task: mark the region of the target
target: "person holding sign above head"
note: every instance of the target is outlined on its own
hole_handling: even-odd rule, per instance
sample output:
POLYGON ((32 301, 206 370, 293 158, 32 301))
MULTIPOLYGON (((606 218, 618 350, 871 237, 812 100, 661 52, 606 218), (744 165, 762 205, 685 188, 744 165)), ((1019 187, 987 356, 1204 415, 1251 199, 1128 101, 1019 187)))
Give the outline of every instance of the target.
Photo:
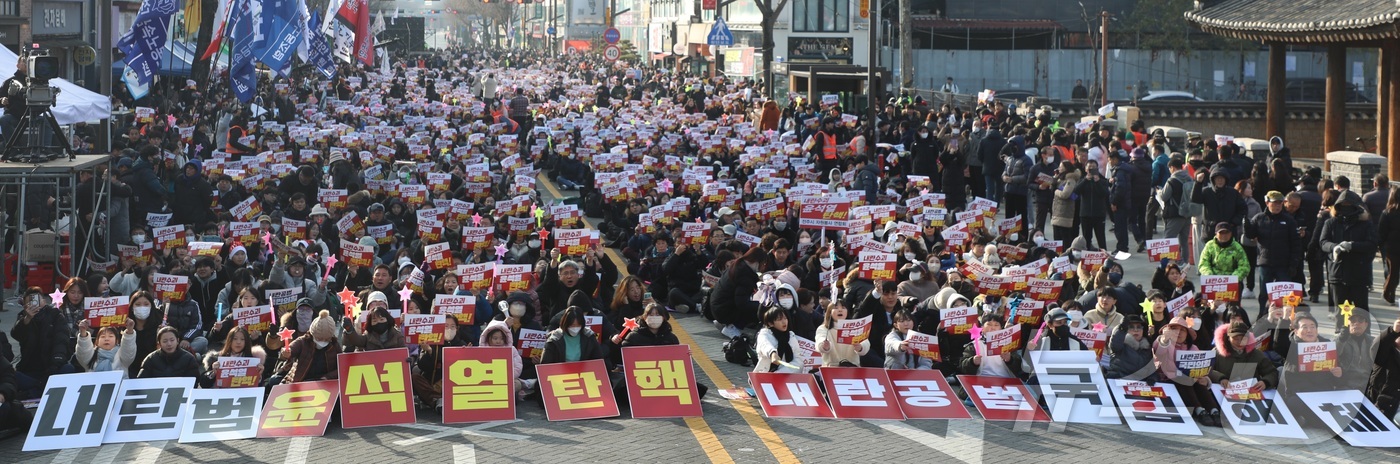
POLYGON ((1175 317, 1163 328, 1152 348, 1154 360, 1158 376, 1165 381, 1170 381, 1175 384, 1185 406, 1192 409, 1193 416, 1204 425, 1219 426, 1219 405, 1210 388, 1211 379, 1209 374, 1193 377, 1177 368, 1177 351, 1194 351, 1193 339, 1198 335, 1191 327, 1191 322, 1182 317, 1175 317))
POLYGON ((1000 331, 1005 327, 1005 319, 998 314, 986 313, 979 318, 981 335, 964 346, 962 357, 961 372, 970 375, 986 376, 1008 378, 1018 378, 1023 376, 1022 370, 1023 362, 1021 351, 1017 350, 1007 350, 996 356, 984 356, 990 346, 987 340, 989 334, 1000 331))
POLYGON ((171 326, 160 327, 157 333, 158 349, 145 357, 142 363, 137 378, 189 377, 194 378, 199 376, 198 362, 193 354, 186 350, 181 348, 181 341, 177 330, 171 326))
POLYGON ((353 348, 359 351, 371 351, 406 347, 404 337, 396 326, 395 321, 388 309, 383 303, 385 298, 381 292, 373 292, 370 296, 370 308, 364 332, 355 331, 354 322, 351 318, 342 318, 344 346, 348 349, 353 348))
POLYGON ((116 327, 104 327, 98 330, 95 345, 91 336, 89 321, 84 318, 77 323, 78 332, 75 358, 83 372, 122 371, 124 378, 128 369, 135 359, 137 351, 137 341, 134 318, 127 318, 124 332, 120 332, 116 327))
POLYGON ((823 324, 817 328, 815 342, 824 367, 859 367, 861 363, 861 357, 871 351, 871 344, 868 338, 857 343, 842 343, 838 334, 841 330, 837 326, 839 322, 847 319, 849 311, 840 301, 834 301, 828 307, 823 324))
POLYGON ((22 399, 38 398, 49 376, 73 372, 75 368, 69 363, 70 355, 69 332, 66 319, 60 311, 46 302, 44 291, 38 287, 28 287, 21 298, 22 309, 11 332, 11 336, 20 344, 20 360, 16 367, 16 379, 22 399))
POLYGON ((758 360, 753 371, 757 373, 801 373, 805 371, 796 356, 801 350, 797 339, 789 330, 789 324, 787 313, 779 308, 771 308, 763 314, 762 322, 764 326, 757 334, 755 344, 755 352, 758 360))
POLYGON ((337 341, 335 324, 328 310, 322 310, 312 323, 308 333, 293 340, 287 349, 281 351, 278 356, 282 361, 275 375, 271 376, 267 383, 269 387, 279 384, 336 379, 338 375, 337 360, 342 348, 337 341))

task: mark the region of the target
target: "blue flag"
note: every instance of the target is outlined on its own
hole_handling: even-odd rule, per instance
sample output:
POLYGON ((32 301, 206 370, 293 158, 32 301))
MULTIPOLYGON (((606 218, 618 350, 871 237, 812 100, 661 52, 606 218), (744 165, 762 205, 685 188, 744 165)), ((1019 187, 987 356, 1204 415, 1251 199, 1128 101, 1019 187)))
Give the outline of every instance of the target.
POLYGON ((292 0, 257 0, 261 2, 260 35, 262 39, 255 52, 259 60, 273 70, 282 70, 287 66, 303 38, 304 28, 297 1, 292 0))
POLYGON ((151 82, 161 66, 162 55, 168 38, 168 27, 170 18, 180 7, 176 0, 144 0, 133 22, 132 29, 119 39, 117 46, 125 55, 124 61, 133 72, 139 84, 146 84, 151 82))
POLYGON ((308 25, 307 29, 311 35, 308 37, 310 62, 315 65, 318 71, 326 78, 333 78, 337 72, 327 40, 324 34, 320 33, 319 29, 321 21, 318 13, 312 12, 308 21, 308 25))
POLYGON ((236 0, 229 27, 229 36, 233 39, 230 51, 232 55, 229 74, 232 88, 235 94, 241 102, 246 103, 250 101, 255 93, 257 82, 256 69, 253 60, 253 43, 255 39, 253 31, 253 15, 249 3, 254 0, 236 0))

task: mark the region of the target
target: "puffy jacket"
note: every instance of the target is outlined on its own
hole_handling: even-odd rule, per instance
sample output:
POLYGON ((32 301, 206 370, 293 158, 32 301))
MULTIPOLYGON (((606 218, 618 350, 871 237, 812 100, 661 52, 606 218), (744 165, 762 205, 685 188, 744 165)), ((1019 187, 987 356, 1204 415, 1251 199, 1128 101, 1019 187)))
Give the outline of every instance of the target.
POLYGON ((1339 216, 1327 220, 1322 227, 1319 238, 1321 249, 1327 259, 1327 269, 1329 276, 1329 282, 1334 284, 1372 282, 1372 264, 1378 245, 1376 232, 1369 221, 1369 215, 1363 206, 1352 206, 1350 211, 1338 211, 1339 216), (1334 252, 1340 244, 1345 242, 1350 242, 1350 249, 1335 255, 1334 252))
POLYGON ((1129 163, 1121 162, 1112 169, 1113 182, 1111 184, 1110 204, 1124 210, 1133 208, 1133 187, 1134 177, 1138 176, 1136 167, 1129 163))
MULTIPOLYGON (((541 358, 540 364, 549 364, 566 362, 565 331, 562 327, 549 332, 541 358)), ((601 344, 597 339, 597 335, 587 327, 583 327, 578 334, 580 354, 579 361, 594 360, 603 360, 605 355, 602 350, 601 344)))
MULTIPOLYGON (((1001 161, 1000 154, 1007 142, 1003 138, 999 130, 995 129, 990 129, 982 140, 976 158, 980 160, 983 167, 983 173, 990 173, 1000 172, 1004 170, 1004 163, 1001 161)), ((969 165, 976 166, 975 162, 969 165)))
POLYGON ((1107 378, 1112 379, 1145 380, 1156 379, 1156 371, 1153 367, 1153 359, 1152 344, 1149 338, 1143 337, 1143 347, 1138 349, 1129 348, 1125 341, 1128 331, 1120 329, 1115 331, 1108 345, 1109 365, 1105 374, 1107 378))
POLYGON ((174 301, 165 303, 166 324, 172 327, 179 333, 181 340, 188 341, 200 335, 203 327, 199 305, 187 297, 182 301, 174 301))
POLYGON ((1164 218, 1181 218, 1179 205, 1183 199, 1187 183, 1192 181, 1186 170, 1182 169, 1173 174, 1170 174, 1164 182, 1164 186, 1158 191, 1157 199, 1162 206, 1162 213, 1164 218))
POLYGON ((1243 351, 1237 352, 1231 347, 1226 337, 1229 325, 1223 325, 1214 330, 1215 347, 1217 354, 1209 375, 1212 383, 1218 384, 1223 380, 1238 381, 1254 378, 1264 383, 1266 389, 1278 388, 1279 382, 1279 374, 1276 367, 1264 354, 1261 350, 1256 349, 1256 340, 1253 334, 1247 334, 1247 339, 1243 351))
POLYGON ((1150 196, 1153 188, 1156 184, 1153 182, 1154 178, 1154 167, 1153 162, 1145 157, 1133 158, 1130 164, 1134 167, 1131 185, 1130 194, 1132 195, 1134 208, 1146 208, 1146 201, 1150 196))
POLYGON ((1205 219, 1207 224, 1214 224, 1220 222, 1227 222, 1236 226, 1242 224, 1246 210, 1246 206, 1241 195, 1228 183, 1229 176, 1225 169, 1218 166, 1210 171, 1210 182, 1205 183, 1197 182, 1196 190, 1193 194, 1192 201, 1203 205, 1205 210, 1205 219), (1214 179, 1218 177, 1226 178, 1226 185, 1218 188, 1213 185, 1214 179))
POLYGON ((720 279, 717 285, 711 293, 710 302, 713 313, 717 320, 728 323, 757 321, 759 305, 751 300, 750 296, 756 291, 759 277, 755 271, 742 260, 736 260, 720 279))
POLYGON ((1073 193, 1078 199, 1078 210, 1082 217, 1093 218, 1101 218, 1106 216, 1109 210, 1109 182, 1101 177, 1096 180, 1086 179, 1078 183, 1074 188, 1073 193))
POLYGON ((28 323, 15 323, 10 335, 19 343, 20 359, 15 368, 19 372, 31 375, 48 375, 59 369, 69 360, 71 347, 66 318, 56 309, 50 306, 45 306, 39 310, 28 323))
POLYGON ((174 183, 174 190, 170 200, 170 208, 172 212, 172 224, 192 224, 196 227, 201 227, 215 218, 209 207, 213 187, 203 178, 202 164, 197 158, 184 163, 186 168, 193 166, 197 172, 195 176, 191 177, 186 176, 183 169, 174 183))
MULTIPOLYGON (((117 348, 112 361, 112 371, 126 372, 136 356, 136 337, 134 333, 130 336, 123 336, 117 348)), ((83 337, 79 336, 77 341, 75 358, 80 368, 85 372, 91 372, 95 370, 96 354, 97 349, 94 344, 91 337, 83 337)))
POLYGON ((397 327, 390 327, 384 334, 375 334, 367 332, 362 334, 354 330, 346 330, 342 335, 345 347, 349 348, 354 347, 361 351, 371 351, 405 347, 405 340, 403 335, 397 327))
MULTIPOLYGON (((1295 333, 1290 336, 1292 340, 1291 348, 1284 364, 1280 377, 1280 393, 1291 394, 1302 392, 1328 391, 1337 390, 1341 379, 1332 375, 1331 371, 1304 372, 1300 371, 1298 345, 1303 342, 1295 333)), ((1331 341, 1319 335, 1316 342, 1326 342, 1331 341)))
POLYGON ((1366 397, 1375 403, 1381 403, 1381 396, 1389 397, 1391 402, 1400 399, 1400 351, 1394 347, 1395 340, 1400 337, 1400 333, 1394 331, 1392 327, 1387 327, 1383 333, 1374 341, 1372 351, 1375 355, 1374 367, 1370 372, 1369 380, 1365 389, 1366 397))
POLYGON ((1247 280, 1250 269, 1244 247, 1237 241, 1232 239, 1227 245, 1221 245, 1217 239, 1209 239, 1206 244, 1200 257, 1199 268, 1201 275, 1221 275, 1232 274, 1238 277, 1242 283, 1247 280))
POLYGON ((132 210, 139 212, 158 212, 165 204, 165 190, 153 170, 152 165, 143 159, 137 159, 126 174, 121 177, 121 181, 130 186, 135 200, 132 204, 132 210))
POLYGON ((1057 227, 1073 227, 1076 219, 1076 205, 1074 193, 1077 185, 1080 183, 1081 175, 1079 171, 1072 170, 1057 179, 1057 184, 1053 192, 1053 198, 1051 217, 1051 225, 1057 227))
POLYGON ((338 355, 342 352, 339 344, 332 340, 322 352, 316 348, 312 335, 306 334, 292 341, 288 348, 290 356, 287 361, 282 363, 278 373, 286 374, 281 382, 285 384, 307 381, 338 379, 338 355), (306 376, 318 352, 324 356, 325 372, 323 378, 307 379, 306 376))
POLYGON ((1299 224, 1291 215, 1282 211, 1276 215, 1266 211, 1255 216, 1246 223, 1246 236, 1255 240, 1258 245, 1258 255, 1257 264, 1261 266, 1283 268, 1301 268, 1304 254, 1302 237, 1298 234, 1299 224))
POLYGON ((147 355, 141 365, 137 378, 152 378, 185 377, 196 378, 199 374, 199 362, 192 353, 177 348, 173 354, 165 354, 162 350, 157 350, 147 355))
MULTIPOLYGON (((1006 185, 1006 193, 1020 195, 1028 195, 1028 184, 1031 172, 1034 162, 1031 158, 1025 155, 1024 150, 1009 153, 1006 165, 1003 171, 1003 175, 1009 177, 1009 181, 1006 185)), ((1008 143, 1008 147, 1012 146, 1008 143)))

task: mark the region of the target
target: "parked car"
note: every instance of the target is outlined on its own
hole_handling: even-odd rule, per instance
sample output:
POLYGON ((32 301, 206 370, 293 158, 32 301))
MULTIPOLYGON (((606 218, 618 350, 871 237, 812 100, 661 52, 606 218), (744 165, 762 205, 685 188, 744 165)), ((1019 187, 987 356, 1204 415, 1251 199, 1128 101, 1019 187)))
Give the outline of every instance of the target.
POLYGON ((1206 101, 1196 96, 1190 92, 1182 91, 1164 91, 1149 91, 1146 96, 1139 98, 1139 102, 1144 102, 1153 101, 1157 102, 1180 101, 1206 101))

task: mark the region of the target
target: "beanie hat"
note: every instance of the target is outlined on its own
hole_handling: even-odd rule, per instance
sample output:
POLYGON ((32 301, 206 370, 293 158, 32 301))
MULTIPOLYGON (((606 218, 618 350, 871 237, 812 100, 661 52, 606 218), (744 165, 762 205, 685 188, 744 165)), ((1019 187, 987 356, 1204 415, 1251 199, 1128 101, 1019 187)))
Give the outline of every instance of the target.
POLYGON ((335 324, 332 320, 328 310, 321 310, 317 318, 312 323, 308 332, 315 338, 325 339, 334 338, 335 334, 335 324))

